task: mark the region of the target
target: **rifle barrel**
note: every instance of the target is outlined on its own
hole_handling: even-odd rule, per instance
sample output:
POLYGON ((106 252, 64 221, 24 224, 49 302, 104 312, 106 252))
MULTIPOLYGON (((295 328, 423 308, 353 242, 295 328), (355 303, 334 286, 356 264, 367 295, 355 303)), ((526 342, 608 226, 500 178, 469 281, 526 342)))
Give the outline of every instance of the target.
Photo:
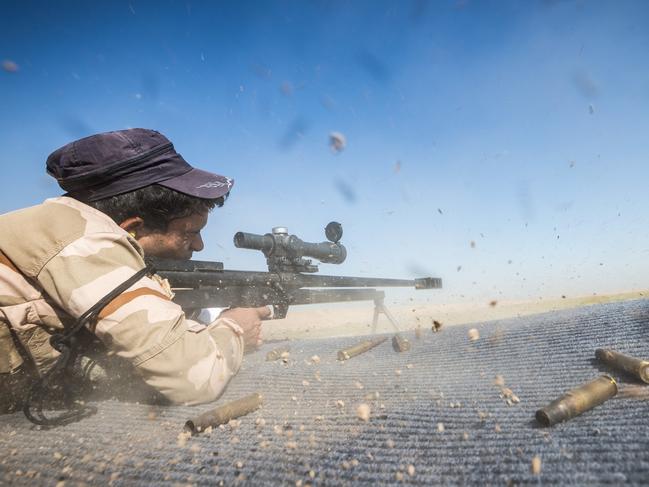
POLYGON ((168 280, 173 288, 196 288, 202 286, 207 286, 221 288, 229 286, 272 286, 280 284, 292 288, 310 287, 317 288, 325 287, 332 288, 365 287, 414 287, 418 289, 441 288, 441 278, 401 279, 318 275, 295 273, 277 273, 246 271, 229 271, 207 272, 197 271, 189 272, 159 269, 157 273, 168 280))

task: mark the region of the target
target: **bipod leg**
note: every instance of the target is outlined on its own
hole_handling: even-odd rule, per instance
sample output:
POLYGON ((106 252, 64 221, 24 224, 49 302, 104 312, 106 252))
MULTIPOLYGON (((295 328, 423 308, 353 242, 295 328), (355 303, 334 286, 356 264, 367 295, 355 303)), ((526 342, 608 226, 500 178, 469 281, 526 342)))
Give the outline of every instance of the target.
POLYGON ((373 314, 372 327, 372 334, 376 334, 379 315, 380 312, 379 307, 382 305, 375 301, 375 305, 373 314))
POLYGON ((385 306, 383 297, 375 299, 374 303, 375 303, 373 319, 372 328, 372 333, 376 333, 378 321, 379 314, 382 313, 386 316, 397 332, 401 331, 396 320, 385 306))
POLYGON ((397 332, 401 331, 396 320, 385 306, 383 303, 381 306, 381 311, 383 312, 394 327, 397 332))

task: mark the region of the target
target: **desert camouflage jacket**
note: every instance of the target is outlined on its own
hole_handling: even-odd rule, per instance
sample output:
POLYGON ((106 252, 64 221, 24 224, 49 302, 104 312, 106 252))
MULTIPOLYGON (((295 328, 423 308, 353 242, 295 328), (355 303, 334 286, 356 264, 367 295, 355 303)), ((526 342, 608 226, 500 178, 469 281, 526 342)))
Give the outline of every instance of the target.
MULTIPOLYGON (((133 238, 106 215, 67 196, 47 200, 42 204, 0 216, 0 375, 13 373, 31 361, 40 374, 50 368, 59 354, 48 342, 51 335, 76 319, 104 296, 145 266, 142 249, 133 238)), ((160 278, 143 278, 108 304, 101 312, 96 322, 89 324, 90 329, 103 343, 109 352, 130 362, 146 382, 173 403, 192 404, 214 400, 222 393, 229 380, 239 370, 243 353, 242 330, 234 321, 222 318, 206 326, 186 318, 181 308, 170 300, 171 294, 160 278)))

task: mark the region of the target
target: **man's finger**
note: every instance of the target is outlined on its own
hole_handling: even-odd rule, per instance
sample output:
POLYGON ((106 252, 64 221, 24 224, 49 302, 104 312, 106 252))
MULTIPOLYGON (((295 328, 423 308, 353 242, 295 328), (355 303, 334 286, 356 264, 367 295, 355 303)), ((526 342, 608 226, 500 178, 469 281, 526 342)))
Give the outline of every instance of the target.
POLYGON ((260 319, 265 320, 263 319, 268 319, 272 316, 272 311, 269 306, 264 306, 257 308, 258 315, 260 319))

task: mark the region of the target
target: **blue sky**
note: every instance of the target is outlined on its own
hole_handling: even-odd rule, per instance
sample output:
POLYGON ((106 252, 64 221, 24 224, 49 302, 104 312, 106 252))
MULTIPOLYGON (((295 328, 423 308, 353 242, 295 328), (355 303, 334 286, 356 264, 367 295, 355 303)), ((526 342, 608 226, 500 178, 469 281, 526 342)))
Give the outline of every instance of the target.
POLYGON ((191 164, 233 177, 237 183, 227 206, 214 212, 205 234, 207 247, 200 258, 222 260, 231 268, 263 268, 262 256, 232 247, 231 236, 239 230, 263 233, 280 224, 307 240, 320 241, 327 221, 343 222, 349 257, 343 266, 322 265, 322 273, 409 277, 430 274, 444 278, 445 290, 435 293, 434 301, 540 298, 649 288, 648 162, 649 140, 649 4, 641 1, 413 1, 213 2, 178 1, 46 2, 17 1, 0 3, 0 59, 17 63, 18 71, 0 70, 0 133, 3 191, 0 195, 0 213, 36 203, 61 192, 43 170, 48 153, 71 140, 97 132, 138 126, 161 130, 191 164), (348 147, 336 155, 327 145, 332 131, 344 133, 348 147))

